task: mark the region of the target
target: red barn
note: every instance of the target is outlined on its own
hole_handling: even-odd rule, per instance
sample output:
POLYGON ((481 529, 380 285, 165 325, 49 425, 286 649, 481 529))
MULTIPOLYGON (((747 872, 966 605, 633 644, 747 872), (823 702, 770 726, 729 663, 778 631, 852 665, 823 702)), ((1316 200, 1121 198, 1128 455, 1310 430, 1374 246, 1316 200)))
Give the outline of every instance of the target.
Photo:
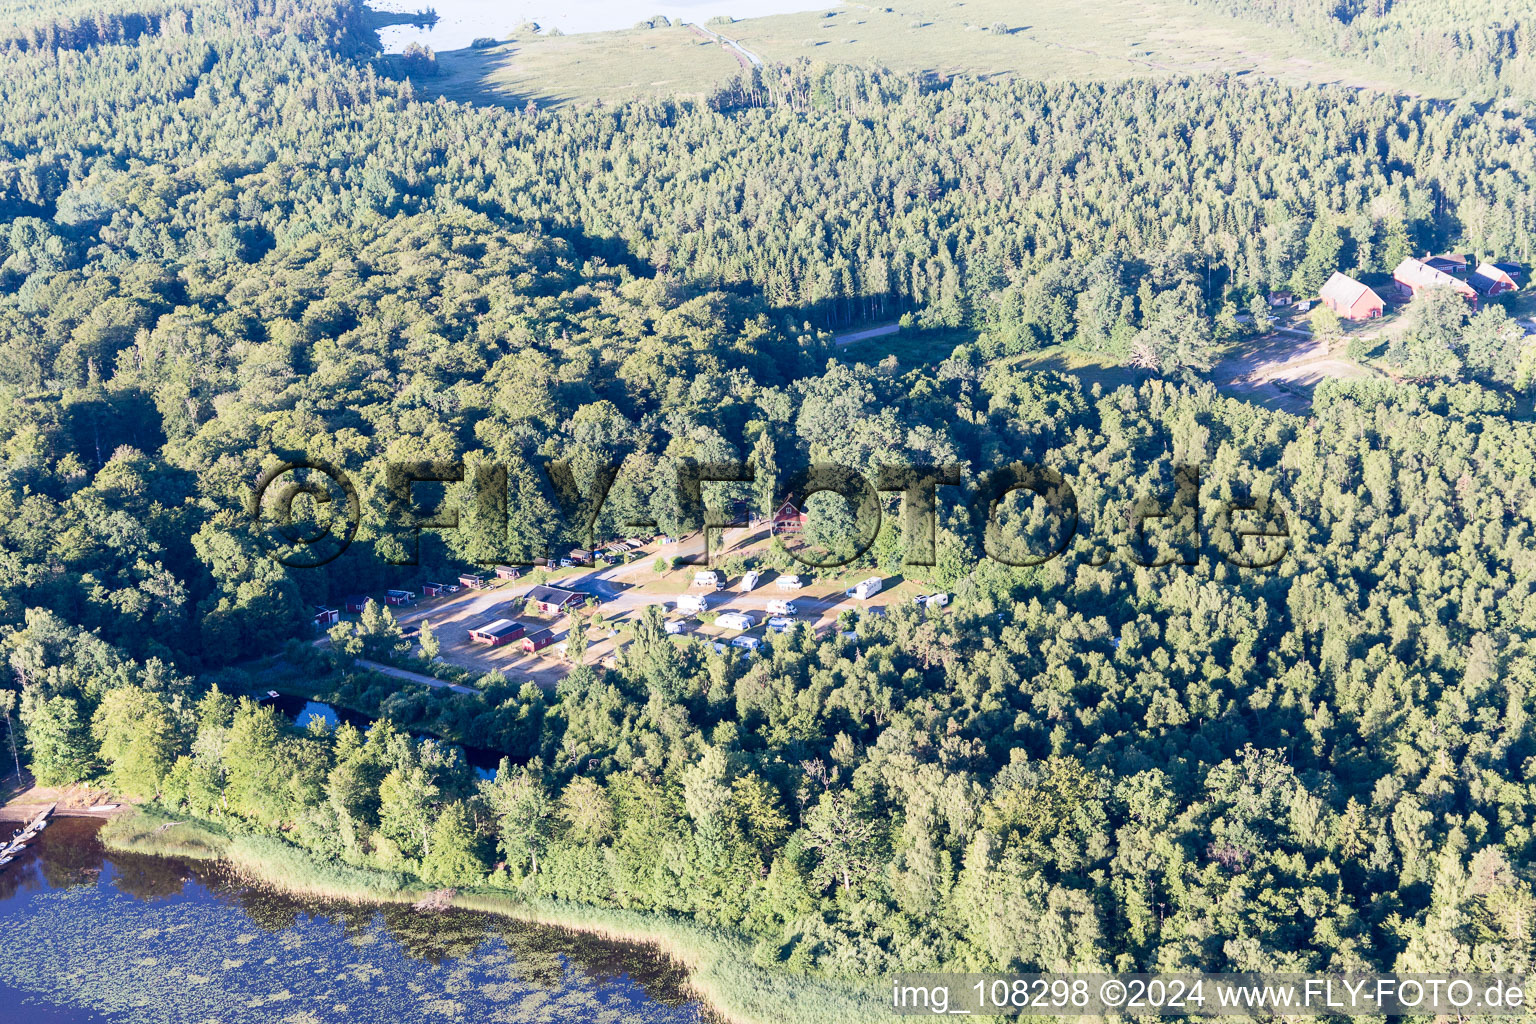
POLYGON ((317 630, 324 629, 336 624, 340 621, 340 614, 338 610, 315 606, 314 625, 317 630))
POLYGON ((1416 295, 1423 290, 1431 288, 1450 288, 1463 296, 1467 301, 1475 306, 1477 301, 1477 294, 1470 285, 1417 259, 1407 258, 1400 263, 1393 273, 1394 280, 1410 295, 1416 295))
POLYGON ((350 595, 345 599, 344 608, 349 613, 361 613, 364 609, 368 598, 364 595, 350 595))
POLYGON ((506 619, 498 619, 469 631, 470 638, 475 642, 496 646, 500 646, 522 637, 526 631, 522 623, 506 619))
POLYGON ((1467 272, 1471 257, 1463 254, 1445 254, 1437 256, 1427 256, 1423 262, 1432 268, 1457 277, 1464 276, 1467 272))
POLYGON ((772 518, 771 534, 798 534, 803 528, 805 520, 805 514, 795 506, 791 500, 786 500, 774 514, 772 518))
POLYGON ((1506 271, 1491 263, 1483 262, 1478 265, 1468 282, 1483 296, 1492 297, 1507 291, 1514 291, 1517 286, 1514 280, 1506 271))
POLYGON ((1382 316, 1384 309, 1384 302, 1377 293, 1367 286, 1339 272, 1335 272, 1322 287, 1319 294, 1320 300, 1341 318, 1356 320, 1372 319, 1382 316))
POLYGON ((496 578, 500 580, 514 580, 520 577, 522 571, 520 568, 506 565, 497 565, 494 570, 496 578))
POLYGON ((522 647, 525 653, 534 653, 551 645, 555 639, 555 634, 546 627, 524 637, 522 641, 522 647))
POLYGON ((415 600, 415 594, 409 591, 392 589, 386 591, 386 603, 392 606, 403 606, 415 600))

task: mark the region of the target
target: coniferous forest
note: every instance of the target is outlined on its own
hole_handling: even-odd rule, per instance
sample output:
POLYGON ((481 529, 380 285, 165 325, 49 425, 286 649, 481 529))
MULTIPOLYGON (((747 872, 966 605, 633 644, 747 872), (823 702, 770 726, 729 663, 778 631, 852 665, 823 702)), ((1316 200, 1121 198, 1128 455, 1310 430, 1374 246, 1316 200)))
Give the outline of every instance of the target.
MULTIPOLYGON (((185 816, 281 838, 328 862, 385 869, 422 882, 677 915, 748 936, 758 964, 790 974, 861 978, 901 968, 1060 970, 1529 970, 1536 910, 1536 431, 1529 416, 1536 357, 1507 309, 1415 301, 1388 378, 1322 383, 1301 415, 1230 398, 1203 374, 1282 289, 1312 295, 1334 270, 1381 279, 1406 257, 1458 247, 1528 261, 1536 238, 1536 136, 1527 109, 1435 105, 1386 94, 1219 78, 1080 84, 903 77, 875 68, 764 65, 702 100, 514 109, 429 99, 375 53, 361 7, 347 0, 189 0, 18 20, 0 47, 0 702, 22 766, 43 786, 89 780, 185 816), (985 512, 941 490, 933 584, 955 594, 944 614, 904 604, 845 633, 786 632, 749 660, 674 641, 649 614, 613 667, 579 665, 553 689, 491 675, 471 695, 385 686, 347 663, 395 639, 375 610, 348 644, 313 647, 312 608, 409 578, 388 563, 400 540, 380 525, 391 459, 506 464, 512 542, 580 541, 580 529, 534 466, 563 459, 582 477, 623 462, 595 528, 605 538, 644 518, 671 534, 700 525, 673 483, 687 464, 753 460, 768 472, 744 500, 770 515, 773 482, 810 463, 957 465, 966 488, 1014 460, 1055 466, 1071 479, 1084 523, 1061 558, 1020 568, 978 556, 985 512), (313 570, 268 558, 245 514, 253 479, 294 452, 346 467, 369 511, 347 556, 313 570), (1172 486, 1184 465, 1203 467, 1194 564, 1140 565, 1123 508, 1172 486), (247 695, 273 657, 385 717, 375 728, 300 729, 247 695), (1274 504, 1290 534, 1278 565, 1240 568, 1220 505, 1255 495, 1274 504), (835 343, 836 331, 899 319, 931 357, 859 359, 835 343), (1110 388, 1020 361, 1050 348, 1136 369, 1135 383, 1110 388), (508 757, 493 780, 478 779, 455 744, 496 748, 508 757)), ((433 542, 436 564, 469 564, 484 536, 469 526, 433 542)), ((903 540, 893 518, 862 563, 901 572, 903 540)), ((1004 515, 1023 534, 1050 532, 1043 502, 1004 515)))

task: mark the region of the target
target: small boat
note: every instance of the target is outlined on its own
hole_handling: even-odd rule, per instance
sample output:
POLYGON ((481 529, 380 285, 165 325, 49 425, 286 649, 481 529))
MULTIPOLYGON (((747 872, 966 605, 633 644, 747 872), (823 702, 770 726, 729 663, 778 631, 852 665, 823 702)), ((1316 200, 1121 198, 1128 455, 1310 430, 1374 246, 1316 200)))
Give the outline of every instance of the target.
POLYGON ((0 856, 0 868, 10 863, 14 860, 14 857, 8 856, 0 856))
POLYGON ((39 819, 30 827, 32 832, 35 833, 40 832, 47 826, 48 822, 46 819, 39 819))

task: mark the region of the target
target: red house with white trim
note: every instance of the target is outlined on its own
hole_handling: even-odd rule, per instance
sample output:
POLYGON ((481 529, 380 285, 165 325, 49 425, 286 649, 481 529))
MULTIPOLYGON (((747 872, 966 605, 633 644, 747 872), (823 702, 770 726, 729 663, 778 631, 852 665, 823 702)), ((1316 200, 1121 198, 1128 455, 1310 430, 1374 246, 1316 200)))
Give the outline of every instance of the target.
POLYGON ((782 534, 799 534, 803 528, 805 521, 805 514, 793 504, 792 500, 786 500, 774 514, 772 518, 771 533, 775 535, 782 534))
POLYGON ((1481 262, 1469 279, 1469 283, 1482 295, 1492 297, 1505 292, 1516 290, 1517 286, 1512 277, 1503 269, 1492 263, 1481 262))

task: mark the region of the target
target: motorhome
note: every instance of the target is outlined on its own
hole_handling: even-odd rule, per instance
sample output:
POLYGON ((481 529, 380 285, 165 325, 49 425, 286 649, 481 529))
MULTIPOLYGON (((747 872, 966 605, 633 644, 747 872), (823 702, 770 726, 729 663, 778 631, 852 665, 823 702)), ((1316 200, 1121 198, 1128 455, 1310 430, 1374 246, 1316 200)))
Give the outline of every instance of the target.
POLYGON ((780 599, 770 600, 767 604, 767 610, 770 615, 787 616, 794 616, 797 612, 797 607, 793 602, 780 599))
POLYGON ((750 592, 756 588, 760 579, 760 572, 753 570, 745 573, 742 579, 741 588, 742 592, 750 592))
POLYGON ((706 611, 708 607, 707 597, 703 595, 681 595, 677 602, 677 610, 680 612, 696 614, 706 611))
POLYGON ((878 577, 871 577, 857 584, 845 592, 847 596, 860 600, 866 600, 881 590, 883 581, 878 577))
POLYGON ((726 584, 723 575, 713 570, 704 570, 695 573, 692 585, 696 587, 705 587, 716 590, 723 590, 726 584))

